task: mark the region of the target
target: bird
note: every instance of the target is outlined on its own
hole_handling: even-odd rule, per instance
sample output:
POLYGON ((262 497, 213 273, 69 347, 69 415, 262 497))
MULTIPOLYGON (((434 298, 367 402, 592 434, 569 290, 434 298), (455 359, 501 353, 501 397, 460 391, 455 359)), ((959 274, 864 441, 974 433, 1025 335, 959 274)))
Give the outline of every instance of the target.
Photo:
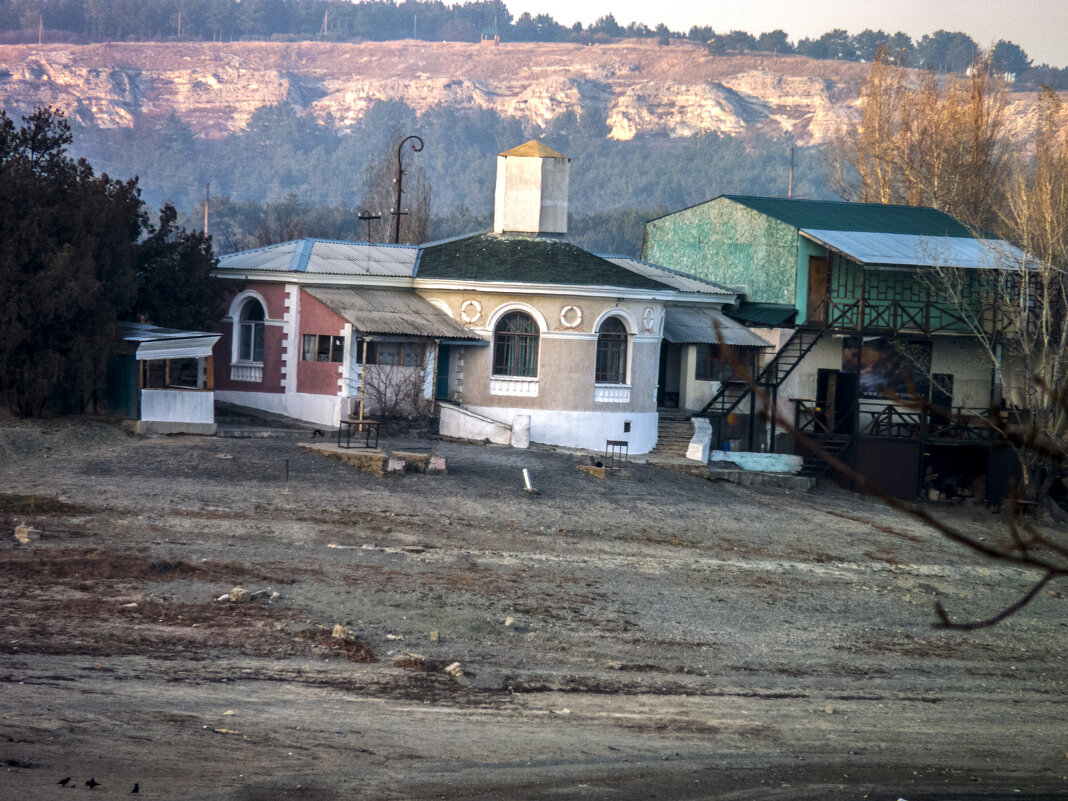
POLYGON ((140 788, 139 787, 139 783, 135 783, 132 790, 129 792, 134 793, 139 793, 140 788))
POLYGON ((72 777, 68 776, 58 781, 57 784, 60 785, 65 786, 70 782, 71 778, 72 777))
POLYGON ((95 780, 96 779, 92 777, 84 783, 92 790, 96 788, 96 787, 101 785, 95 780))

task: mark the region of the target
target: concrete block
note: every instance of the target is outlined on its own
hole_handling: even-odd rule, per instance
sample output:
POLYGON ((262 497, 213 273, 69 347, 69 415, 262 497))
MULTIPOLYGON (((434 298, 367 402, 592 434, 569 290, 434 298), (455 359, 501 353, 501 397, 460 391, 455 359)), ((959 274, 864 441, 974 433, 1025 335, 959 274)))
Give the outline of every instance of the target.
POLYGON ((511 443, 512 447, 525 449, 530 447, 530 441, 531 419, 530 415, 516 415, 513 421, 512 428, 511 443))

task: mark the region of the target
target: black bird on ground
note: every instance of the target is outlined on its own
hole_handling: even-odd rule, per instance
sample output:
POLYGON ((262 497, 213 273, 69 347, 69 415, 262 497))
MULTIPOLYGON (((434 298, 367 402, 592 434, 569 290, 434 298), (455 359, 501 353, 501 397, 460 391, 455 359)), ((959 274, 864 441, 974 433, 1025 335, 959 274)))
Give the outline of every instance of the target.
POLYGON ((65 786, 70 782, 71 778, 69 776, 62 779, 57 782, 58 786, 59 785, 65 786))
POLYGON ((130 792, 133 793, 139 793, 139 783, 135 783, 135 784, 130 792))
POLYGON ((95 780, 96 779, 92 777, 84 783, 92 790, 96 788, 96 787, 101 785, 95 780))

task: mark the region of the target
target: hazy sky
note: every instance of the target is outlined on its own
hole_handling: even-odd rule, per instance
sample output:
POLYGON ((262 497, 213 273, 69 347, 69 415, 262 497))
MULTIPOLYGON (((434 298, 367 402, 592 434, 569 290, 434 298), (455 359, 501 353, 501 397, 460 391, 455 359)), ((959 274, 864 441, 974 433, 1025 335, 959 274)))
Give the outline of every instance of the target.
POLYGON ((940 29, 965 32, 983 47, 1005 38, 1021 46, 1036 63, 1046 62, 1054 66, 1068 66, 1068 3, 1061 0, 841 0, 657 0, 514 0, 506 5, 516 18, 524 11, 550 14, 560 23, 570 25, 579 20, 585 25, 610 12, 622 26, 634 20, 652 26, 662 21, 672 30, 686 32, 692 25, 708 25, 718 31, 745 30, 754 35, 781 28, 794 40, 818 36, 837 27, 854 34, 868 28, 890 32, 904 31, 916 40, 940 29))

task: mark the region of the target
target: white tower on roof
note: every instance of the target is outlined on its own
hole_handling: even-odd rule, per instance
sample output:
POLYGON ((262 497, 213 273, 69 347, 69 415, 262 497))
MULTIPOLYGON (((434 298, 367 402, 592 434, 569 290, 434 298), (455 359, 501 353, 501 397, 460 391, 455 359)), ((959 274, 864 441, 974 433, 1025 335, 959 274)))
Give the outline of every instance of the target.
POLYGON ((494 229, 495 233, 506 233, 564 235, 567 231, 569 158, 534 139, 520 146, 499 154, 497 158, 497 175, 495 196, 494 229))

